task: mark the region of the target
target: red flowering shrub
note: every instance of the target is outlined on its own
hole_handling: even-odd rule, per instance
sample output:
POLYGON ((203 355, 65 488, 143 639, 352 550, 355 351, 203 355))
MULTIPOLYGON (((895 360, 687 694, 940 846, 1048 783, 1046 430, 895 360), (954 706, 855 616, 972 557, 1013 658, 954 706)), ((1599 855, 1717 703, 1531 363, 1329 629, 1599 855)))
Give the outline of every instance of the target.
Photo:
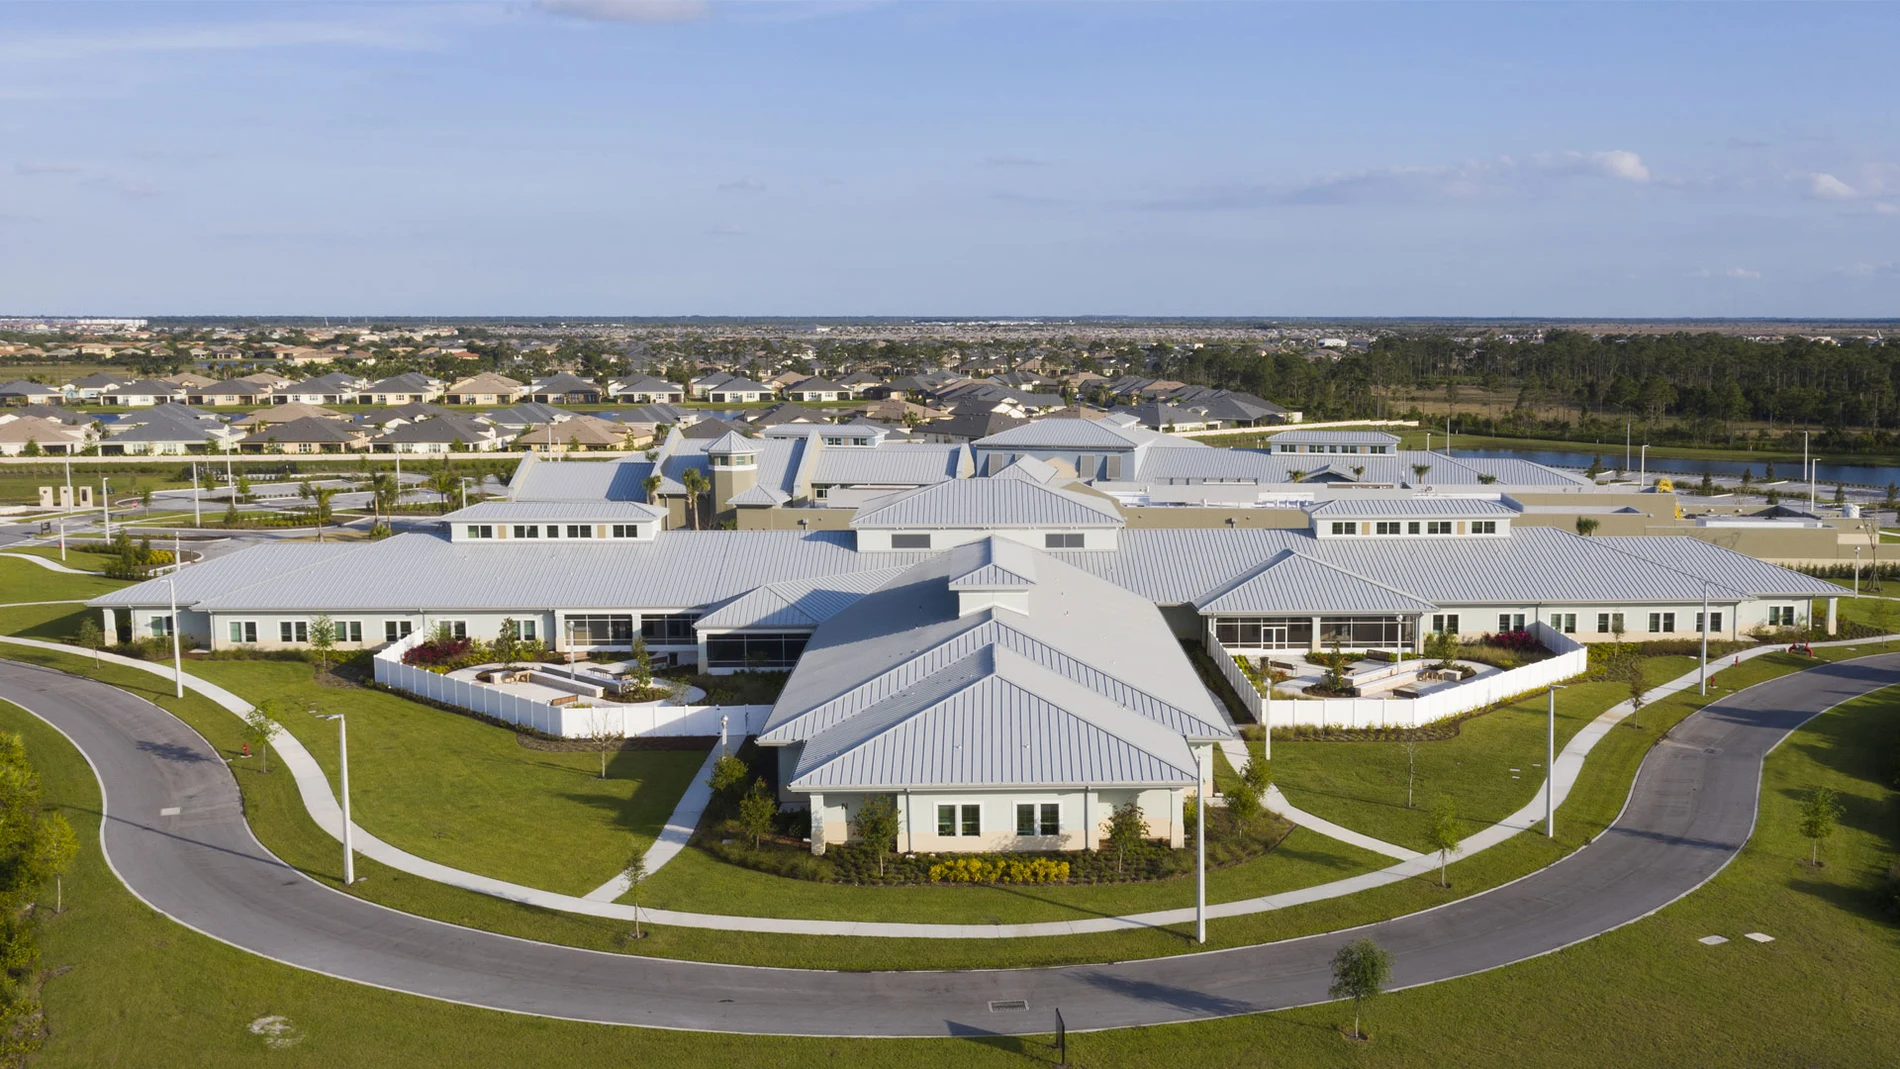
POLYGON ((1540 648, 1540 644, 1528 630, 1519 629, 1483 635, 1483 644, 1512 651, 1532 651, 1540 648))
POLYGON ((464 657, 471 651, 473 640, 468 638, 441 640, 429 640, 418 644, 406 651, 401 658, 404 664, 422 667, 433 667, 451 664, 464 657))

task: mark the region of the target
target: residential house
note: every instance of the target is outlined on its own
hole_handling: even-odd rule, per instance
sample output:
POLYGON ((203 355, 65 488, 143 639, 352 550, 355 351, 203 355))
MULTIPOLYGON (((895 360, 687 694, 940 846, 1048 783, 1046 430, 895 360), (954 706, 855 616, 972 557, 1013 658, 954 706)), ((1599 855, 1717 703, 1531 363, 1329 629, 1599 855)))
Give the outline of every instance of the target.
POLYGON ((21 406, 40 404, 52 404, 64 400, 64 393, 57 387, 20 380, 0 384, 0 405, 21 406))
POLYGON ((214 406, 256 406, 270 403, 273 388, 252 379, 234 379, 212 384, 186 388, 186 400, 188 404, 214 406))
POLYGON ((831 402, 850 399, 852 395, 850 389, 840 384, 819 377, 808 377, 785 389, 785 396, 789 401, 806 403, 823 402, 831 402))
POLYGON ((361 403, 388 406, 428 403, 444 394, 444 386, 440 381, 418 372, 406 372, 380 380, 362 387, 357 393, 361 403))
POLYGON ((104 390, 100 396, 100 403, 132 407, 141 407, 174 402, 184 402, 187 392, 185 388, 163 380, 146 379, 117 383, 104 390))
POLYGON ((527 386, 506 376, 490 372, 484 372, 449 385, 443 399, 444 404, 493 406, 510 404, 521 399, 527 393, 527 386))
POLYGON ((615 400, 639 405, 666 404, 678 404, 684 401, 686 391, 680 386, 650 375, 636 375, 612 380, 609 384, 609 396, 615 400))
POLYGON ((265 426, 242 438, 237 444, 240 452, 302 454, 349 452, 368 448, 369 430, 341 420, 306 416, 286 423, 265 426))
MULTIPOLYGON (((514 439, 513 447, 541 453, 565 453, 591 451, 623 451, 636 445, 632 427, 587 415, 581 415, 562 421, 524 428, 514 439)), ((651 439, 651 428, 640 438, 651 439)))
POLYGON ((401 422, 368 441, 367 448, 373 452, 412 453, 489 452, 506 448, 507 440, 499 427, 484 419, 460 413, 450 413, 429 418, 401 422))
POLYGON ((360 377, 344 372, 333 372, 314 378, 281 386, 272 392, 271 399, 273 404, 339 405, 356 403, 359 392, 365 383, 360 377))
POLYGON ((557 373, 534 381, 527 390, 530 401, 546 404, 599 404, 603 395, 597 384, 567 373, 557 373))

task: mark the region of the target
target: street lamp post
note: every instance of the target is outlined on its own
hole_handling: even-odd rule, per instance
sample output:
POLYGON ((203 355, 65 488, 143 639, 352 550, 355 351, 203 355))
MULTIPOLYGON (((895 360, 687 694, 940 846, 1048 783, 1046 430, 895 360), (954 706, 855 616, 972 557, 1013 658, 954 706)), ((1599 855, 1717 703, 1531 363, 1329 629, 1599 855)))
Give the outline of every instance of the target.
POLYGON ((1548 693, 1548 718, 1546 780, 1545 792, 1546 810, 1546 830, 1547 838, 1554 838, 1554 834, 1555 724, 1555 691, 1566 687, 1552 684, 1548 693))
POLYGON ((193 483, 192 490, 194 509, 194 527, 202 527, 201 496, 201 489, 199 475, 195 461, 191 465, 193 483))
POLYGON ((109 495, 109 479, 102 476, 100 481, 102 514, 104 527, 104 537, 108 543, 111 539, 109 495))
POLYGON ((182 699, 184 695, 182 680, 182 655, 177 616, 177 602, 175 584, 175 574, 168 574, 165 578, 167 583, 170 602, 170 615, 167 621, 167 628, 171 633, 174 656, 175 697, 182 699))
POLYGON ((1701 618, 1699 685, 1699 695, 1707 695, 1708 659, 1708 643, 1711 619, 1709 599, 1710 585, 1706 577, 1703 581, 1703 604, 1701 618))
POLYGON ((1861 573, 1860 562, 1860 548, 1857 544, 1854 548, 1855 561, 1854 576, 1853 596, 1857 598, 1860 596, 1860 577, 1861 573))
POLYGON ((1650 445, 1646 443, 1640 447, 1639 460, 1640 465, 1639 476, 1639 490, 1647 485, 1646 476, 1646 452, 1650 445))
POLYGON ((339 728, 340 790, 343 855, 343 882, 345 886, 353 885, 353 866, 352 824, 350 804, 347 740, 347 724, 344 714, 321 715, 314 714, 314 704, 311 708, 313 715, 318 715, 320 719, 337 721, 339 728))

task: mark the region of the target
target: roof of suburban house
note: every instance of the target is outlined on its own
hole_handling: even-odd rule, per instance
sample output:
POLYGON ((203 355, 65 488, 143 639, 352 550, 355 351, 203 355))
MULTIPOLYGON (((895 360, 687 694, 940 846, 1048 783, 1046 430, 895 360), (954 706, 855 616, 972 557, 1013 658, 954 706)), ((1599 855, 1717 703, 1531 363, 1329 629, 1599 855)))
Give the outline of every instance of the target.
POLYGON ((132 381, 120 376, 102 372, 89 375, 73 381, 73 386, 80 388, 102 388, 108 386, 114 386, 132 381))
POLYGON ((34 441, 43 444, 82 441, 87 433, 82 427, 74 426, 57 420, 28 416, 0 422, 0 441, 13 442, 34 441))
POLYGON ((313 417, 307 417, 263 428, 244 437, 240 441, 245 444, 274 442, 281 443, 348 443, 357 441, 364 437, 364 430, 338 420, 313 417))
POLYGON ((530 385, 531 393, 547 393, 600 392, 600 387, 595 383, 568 373, 556 373, 536 380, 530 385))
POLYGON ((0 384, 0 396, 11 396, 34 397, 61 395, 61 391, 59 387, 19 380, 0 384))
POLYGON ((231 429, 218 420, 178 416, 169 418, 144 422, 111 436, 109 440, 116 443, 135 442, 182 442, 197 443, 226 435, 231 429))
POLYGON ((736 376, 730 376, 719 380, 712 386, 712 390, 719 392, 760 392, 770 394, 775 392, 774 387, 757 381, 736 376))
POLYGON ((544 403, 528 401, 485 412, 481 418, 498 425, 510 427, 525 427, 536 423, 561 422, 571 418, 576 414, 544 403))
POLYGON ((1165 444, 1174 448, 1203 449, 1209 448, 1191 440, 1164 435, 1138 427, 1118 425, 1110 420, 1084 420, 1059 418, 1035 420, 989 436, 973 443, 980 448, 1024 448, 1108 450, 1128 450, 1144 444, 1165 444))
POLYGON ((22 417, 35 417, 55 420, 70 424, 86 424, 98 422, 98 417, 47 404, 29 404, 11 410, 12 414, 22 417))
POLYGON ((188 393, 204 396, 255 396, 271 392, 271 388, 254 380, 240 379, 232 379, 208 385, 189 388, 188 393))
POLYGON ((694 625, 700 632, 746 629, 798 628, 814 627, 854 604, 865 594, 880 587, 902 572, 903 568, 885 568, 770 583, 732 599, 701 616, 694 625))
POLYGON ((698 421, 682 429, 682 435, 689 439, 717 439, 732 431, 743 435, 748 433, 753 429, 747 425, 718 417, 714 417, 698 421))
POLYGON ((1396 447, 1400 440, 1397 435, 1370 429, 1315 429, 1285 431, 1274 434, 1268 440, 1270 444, 1383 444, 1396 447))
POLYGON ((415 372, 405 372, 372 383, 362 388, 360 392, 366 394, 411 393, 428 393, 439 385, 423 374, 415 372))
POLYGON ((678 385, 651 375, 634 375, 612 381, 620 393, 684 393, 683 389, 678 385))
POLYGON ((333 372, 301 381, 279 386, 274 392, 285 394, 303 394, 345 392, 356 392, 356 385, 360 380, 354 375, 344 372, 333 372))
POLYGON ((186 392, 185 388, 174 383, 157 379, 141 379, 118 386, 111 393, 122 396, 170 396, 186 392))
POLYGON ((929 421, 918 429, 924 433, 943 436, 977 440, 1026 425, 1029 421, 1008 414, 985 411, 966 411, 957 413, 947 419, 929 421))
POLYGON ((546 443, 551 435, 555 444, 582 445, 621 445, 625 443, 630 429, 623 424, 584 415, 551 424, 531 425, 523 429, 514 441, 525 444, 546 443))
POLYGON ((746 422, 753 426, 762 428, 792 424, 825 424, 828 418, 823 414, 791 403, 783 403, 761 411, 748 418, 746 422))
POLYGON ((447 392, 456 394, 479 393, 489 393, 506 394, 524 388, 524 384, 510 378, 491 372, 483 372, 457 382, 448 387, 447 392))
POLYGON ((846 389, 838 383, 816 376, 801 379, 786 389, 791 393, 804 392, 840 392, 846 389))
POLYGON ((849 524, 853 528, 920 527, 961 528, 1119 527, 1125 522, 1117 506, 1108 499, 1016 479, 956 479, 904 491, 872 501, 859 510, 849 524))
POLYGON ((258 409, 234 421, 234 426, 244 427, 265 424, 288 423, 307 418, 342 420, 347 418, 346 414, 334 410, 299 402, 258 409))
POLYGON ((476 503, 441 517, 445 523, 480 522, 525 522, 537 520, 560 520, 620 522, 664 520, 668 514, 665 508, 638 501, 542 501, 494 500, 476 503))
POLYGON ((466 444, 493 439, 498 431, 494 425, 467 415, 449 413, 438 416, 407 422, 391 428, 377 438, 377 442, 400 443, 451 443, 458 440, 466 444))

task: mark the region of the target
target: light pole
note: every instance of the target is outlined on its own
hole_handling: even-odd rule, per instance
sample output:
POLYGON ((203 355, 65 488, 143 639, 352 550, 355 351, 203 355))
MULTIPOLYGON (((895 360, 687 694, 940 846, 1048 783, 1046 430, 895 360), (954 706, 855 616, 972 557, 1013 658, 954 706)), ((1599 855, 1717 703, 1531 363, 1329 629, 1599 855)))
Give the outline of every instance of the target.
POLYGON ((175 574, 169 574, 164 577, 167 583, 170 602, 170 615, 167 621, 167 628, 171 633, 174 656, 175 697, 182 699, 184 695, 182 680, 182 656, 177 617, 177 602, 175 586, 175 574))
POLYGON ((1860 595, 1860 577, 1861 573, 1860 564, 1860 548, 1857 544, 1854 548, 1855 559, 1853 596, 1857 599, 1860 595))
POLYGON ((191 465, 193 483, 194 527, 202 527, 201 498, 201 489, 199 475, 195 461, 191 465))
POLYGON ((1204 753, 1196 749, 1197 784, 1196 829, 1196 942, 1202 944, 1206 942, 1205 893, 1205 813, 1210 800, 1206 789, 1207 779, 1204 753))
POLYGON ((1809 431, 1804 431, 1803 462, 1804 474, 1808 479, 1810 485, 1809 504, 1809 513, 1813 514, 1815 507, 1815 492, 1813 476, 1809 456, 1809 431))
POLYGON ((1646 478, 1646 452, 1649 446, 1646 442, 1640 447, 1639 460, 1641 466, 1639 472, 1639 490, 1647 485, 1646 478))
POLYGON ((1566 689, 1563 685, 1552 684, 1548 693, 1548 719, 1546 781, 1545 793, 1546 809, 1546 830, 1547 838, 1554 838, 1554 812, 1555 744, 1555 690, 1566 689))
POLYGON ((104 538, 109 543, 111 539, 110 515, 108 479, 102 476, 100 481, 102 514, 104 526, 104 538))
POLYGON ((344 871, 343 882, 345 886, 353 885, 353 866, 352 828, 349 787, 346 720, 344 714, 316 714, 312 703, 309 711, 321 719, 337 721, 339 727, 340 793, 344 871))
POLYGON ((1705 578, 1703 582, 1703 604, 1701 618, 1699 685, 1699 695, 1707 695, 1708 659, 1708 643, 1710 627, 1709 581, 1705 578))
POLYGON ((458 477, 458 484, 460 492, 461 506, 464 510, 468 507, 467 502, 467 485, 470 481, 469 477, 458 477))

